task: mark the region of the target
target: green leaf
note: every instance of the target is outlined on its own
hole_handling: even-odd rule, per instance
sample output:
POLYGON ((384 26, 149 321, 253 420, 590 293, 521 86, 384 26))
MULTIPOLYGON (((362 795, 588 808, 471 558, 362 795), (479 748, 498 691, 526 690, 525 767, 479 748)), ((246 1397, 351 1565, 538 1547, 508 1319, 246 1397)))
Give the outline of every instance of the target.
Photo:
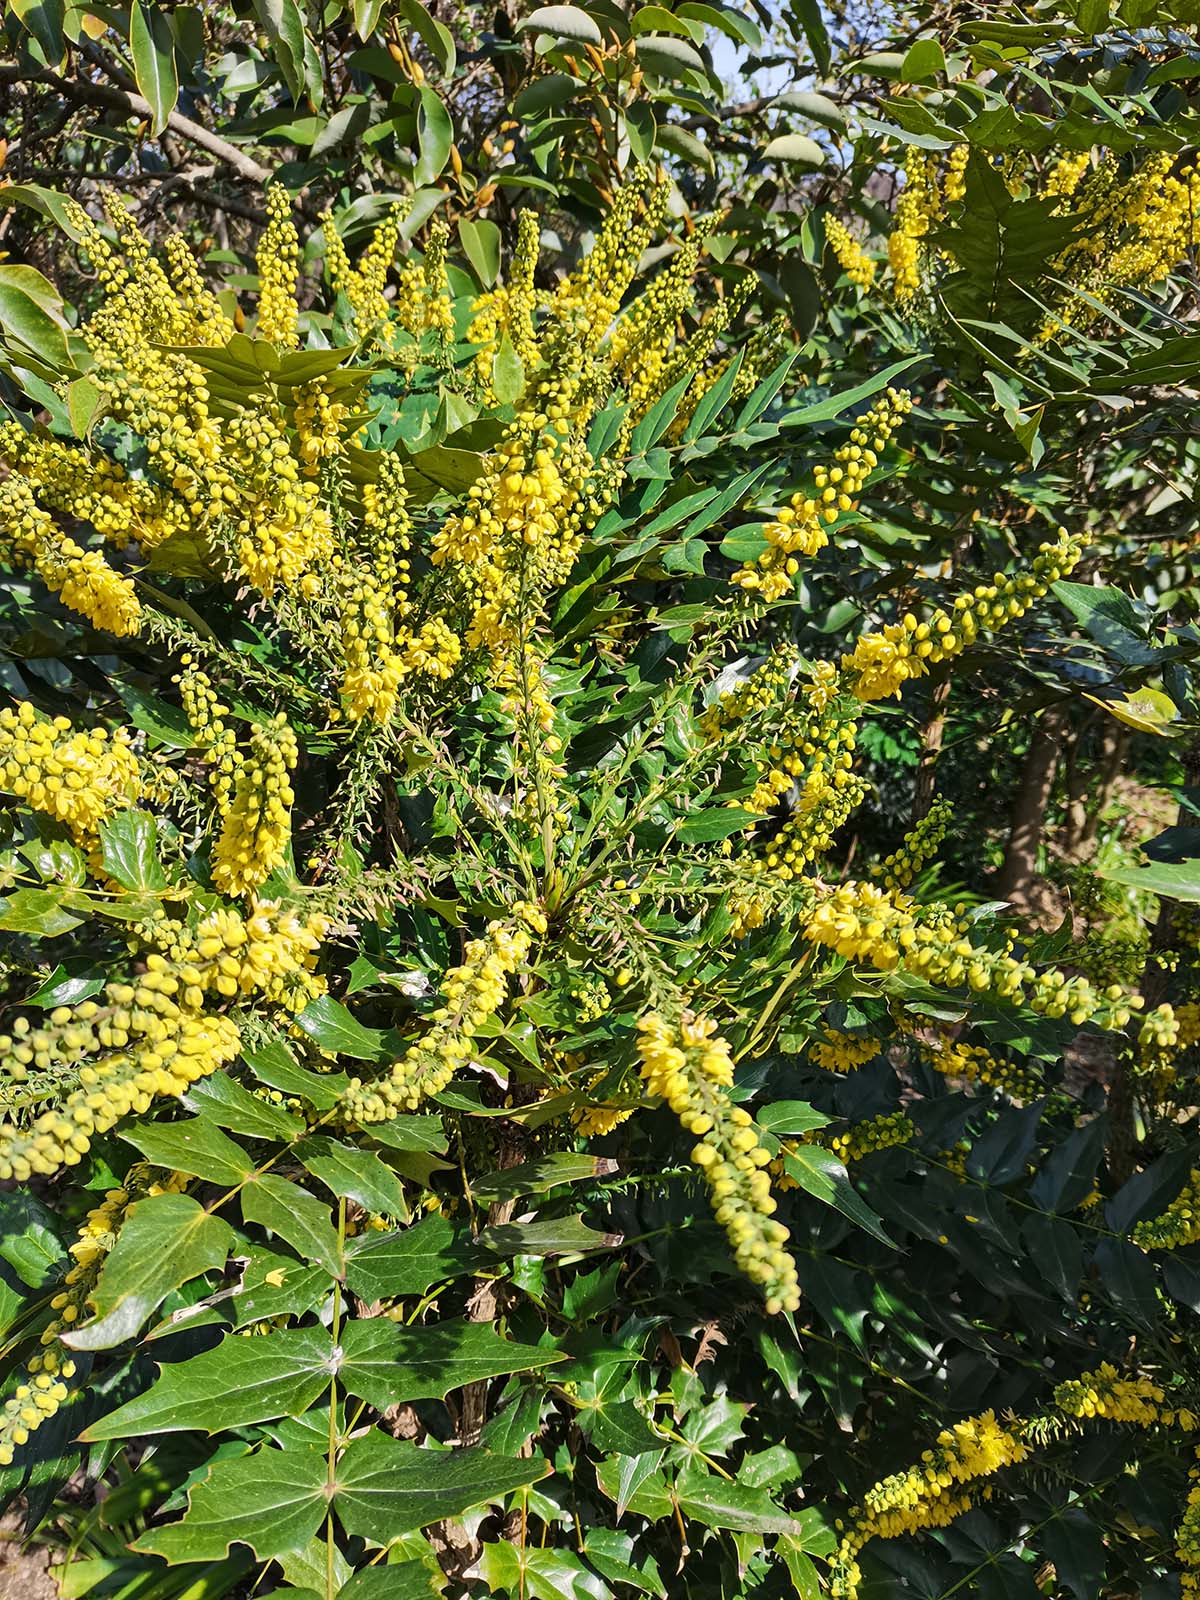
POLYGON ((941 43, 936 38, 926 37, 915 41, 905 53, 899 75, 901 82, 908 83, 928 82, 947 69, 945 56, 941 43))
POLYGON ((105 988, 106 978, 101 974, 94 971, 71 973, 60 963, 45 981, 27 997, 26 1004, 51 1009, 61 1006, 73 1006, 101 992, 105 988))
POLYGON ((55 937, 80 926, 82 919, 65 910, 60 904, 60 891, 45 889, 22 889, 0 900, 0 930, 17 933, 33 938, 55 937))
POLYGON ((773 138, 762 151, 762 160, 794 162, 816 167, 823 165, 825 160, 825 152, 819 144, 809 136, 801 134, 786 134, 773 138))
POLYGON ((843 133, 847 126, 847 115, 843 108, 827 96, 818 92, 798 90, 787 90, 773 99, 772 106, 800 112, 811 120, 843 133))
POLYGON ((477 1263, 468 1233, 440 1214, 434 1214, 403 1230, 363 1235, 346 1244, 346 1282, 351 1291, 367 1303, 406 1295, 423 1294, 440 1281, 471 1273, 477 1263))
POLYGON ((715 170, 714 156, 708 145, 695 134, 679 125, 664 121, 657 124, 654 130, 652 148, 664 150, 691 164, 700 166, 711 172, 715 170))
POLYGON ((1153 862, 1144 867, 1126 869, 1097 867, 1096 872, 1101 878, 1127 886, 1136 890, 1169 899, 1192 903, 1200 901, 1200 859, 1190 859, 1176 863, 1153 862))
POLYGON ((247 1543, 261 1562, 277 1558, 307 1543, 324 1519, 328 1504, 325 1493, 328 1469, 325 1451, 312 1445, 284 1450, 265 1448, 242 1457, 218 1459, 189 1491, 187 1510, 180 1521, 144 1534, 130 1548, 162 1557, 171 1564, 219 1560, 227 1554, 232 1543, 247 1543))
POLYGON ((35 1195, 19 1190, 0 1195, 0 1258, 11 1267, 23 1283, 34 1289, 43 1288, 60 1276, 68 1258, 58 1233, 54 1214, 35 1195))
POLYGON ((789 0, 787 8, 793 18, 799 25, 813 55, 819 73, 823 78, 829 74, 832 62, 832 48, 821 5, 819 0, 789 0))
POLYGON ((379 1061, 385 1058, 384 1035, 379 1030, 367 1029, 339 1002, 326 994, 308 1005, 296 1019, 296 1023, 321 1049, 333 1054, 368 1061, 379 1061))
POLYGON ((352 11, 355 30, 362 41, 366 43, 377 27, 385 0, 352 0, 352 11))
POLYGON ((489 1327, 461 1321, 406 1328, 383 1318, 356 1320, 344 1326, 341 1342, 344 1357, 338 1377, 348 1390, 378 1410, 403 1402, 421 1399, 444 1399, 451 1390, 499 1376, 535 1370, 563 1359, 563 1352, 516 1343, 504 1338, 489 1327))
POLYGON ((233 1230, 222 1220, 209 1214, 190 1196, 165 1192, 136 1202, 128 1214, 91 1297, 93 1319, 63 1336, 66 1343, 79 1350, 105 1350, 134 1337, 150 1314, 170 1292, 204 1272, 223 1268, 234 1243, 233 1230))
POLYGON ((756 1114, 756 1120, 761 1128, 779 1137, 796 1136, 827 1125, 830 1119, 806 1102, 798 1101, 778 1101, 761 1108, 756 1114))
POLYGON ((254 1164, 241 1147, 222 1133, 217 1125, 206 1117, 200 1116, 172 1123, 146 1123, 122 1133, 121 1137, 140 1151, 146 1159, 154 1164, 228 1187, 235 1186, 253 1172, 254 1164))
POLYGON ((474 221, 463 218, 457 224, 460 242, 471 265, 484 289, 492 289, 499 275, 500 263, 501 234, 498 225, 486 219, 474 221))
POLYGON ((498 401, 503 404, 514 404, 525 390, 526 376, 524 366, 506 331, 503 336, 493 361, 492 374, 492 386, 498 401))
POLYGON ((739 806, 726 806, 698 812, 686 818, 677 829, 675 837, 682 843, 711 842, 727 838, 736 833, 744 833, 762 819, 759 813, 746 810, 739 806))
POLYGON ((167 887, 167 880, 158 855, 157 822, 151 814, 138 810, 126 810, 104 820, 98 825, 104 871, 124 887, 132 890, 157 891, 167 887))
POLYGON ((453 36, 449 29, 433 17, 428 7, 419 0, 395 0, 394 13, 404 18, 417 33, 444 74, 452 75, 456 65, 456 49, 453 36))
MULTIPOLYGON (((894 382, 899 376, 928 358, 918 355, 894 363, 850 389, 789 413, 781 419, 781 427, 807 426, 836 418, 894 382)), ((739 418, 739 427, 746 423, 739 418)))
POLYGON ((253 1138, 290 1141, 305 1131, 305 1124, 301 1119, 249 1092, 238 1082, 222 1072, 211 1075, 190 1088, 187 1097, 188 1104, 198 1104, 207 1118, 219 1126, 253 1138))
POLYGON ((885 1231, 879 1218, 862 1200, 850 1183, 844 1166, 833 1153, 819 1146, 797 1145, 794 1150, 786 1151, 783 1158, 785 1170, 806 1192, 834 1208, 885 1244, 895 1248, 895 1244, 885 1231))
POLYGON ((175 43, 167 13, 144 0, 133 0, 130 10, 130 46, 138 89, 150 105, 152 113, 152 134, 156 137, 163 131, 178 99, 179 87, 174 56, 175 43))
POLYGON ((426 84, 420 87, 420 101, 417 117, 417 135, 419 155, 414 171, 414 183, 419 186, 430 184, 440 175, 447 162, 454 136, 453 123, 450 114, 441 98, 433 88, 426 84))
POLYGON ((692 43, 669 34, 647 34, 634 38, 634 49, 637 61, 644 71, 658 76, 678 78, 689 72, 705 74, 707 70, 703 58, 692 43))
POLYGON ((301 1140, 294 1152, 307 1169, 336 1195, 352 1200, 368 1212, 406 1219, 410 1212, 402 1187, 394 1172, 372 1151, 345 1144, 327 1136, 313 1135, 301 1140))
POLYGON ((9 0, 9 9, 37 42, 47 66, 54 68, 61 64, 65 51, 64 35, 65 5, 62 0, 9 0))
POLYGON ((215 1347, 185 1361, 162 1366, 159 1378, 149 1389, 88 1428, 83 1437, 90 1442, 195 1429, 210 1434, 286 1416, 298 1416, 312 1406, 327 1389, 340 1364, 328 1331, 320 1326, 274 1331, 252 1338, 231 1334, 215 1347))
POLYGON ((509 1223, 494 1224, 481 1230, 477 1238, 478 1246, 502 1255, 531 1255, 574 1254, 592 1250, 613 1248, 621 1242, 621 1234, 602 1233, 588 1227, 579 1214, 523 1224, 509 1223))
MULTIPOLYGON (((335 1106, 348 1085, 348 1079, 342 1073, 318 1073, 301 1066, 295 1059, 286 1043, 280 1038, 254 1048, 243 1047, 243 1059, 261 1082, 288 1095, 307 1100, 318 1110, 327 1110, 335 1106)), ((313 1023, 324 1028, 325 1023, 313 1023)))
POLYGON ((573 5, 553 5, 536 9, 517 23, 517 31, 530 30, 575 43, 602 46, 603 41, 600 29, 584 8, 573 5))
POLYGON ((780 1509, 764 1491, 726 1481, 690 1465, 676 1480, 675 1491, 683 1515, 709 1527, 763 1534, 799 1534, 802 1525, 780 1509))
POLYGON ((375 1430, 352 1441, 338 1465, 336 1507, 338 1515, 347 1533, 386 1545, 400 1533, 421 1528, 445 1518, 457 1516, 477 1505, 493 1503, 515 1489, 531 1484, 548 1475, 550 1464, 537 1458, 519 1459, 491 1455, 480 1449, 461 1449, 450 1452, 421 1449, 375 1430))
POLYGON ((419 1561, 402 1561, 361 1569, 338 1591, 337 1600, 435 1600, 440 1591, 429 1568, 419 1561))
POLYGON ((609 1159, 557 1150, 532 1161, 488 1174, 472 1181, 472 1191, 477 1198, 493 1201, 545 1193, 560 1184, 583 1182, 609 1175, 618 1170, 616 1162, 609 1159))
POLYGON ((243 1217, 268 1229, 291 1245, 304 1260, 318 1262, 334 1277, 341 1277, 343 1266, 337 1235, 331 1223, 329 1207, 290 1181, 266 1173, 255 1178, 242 1189, 240 1197, 243 1217))

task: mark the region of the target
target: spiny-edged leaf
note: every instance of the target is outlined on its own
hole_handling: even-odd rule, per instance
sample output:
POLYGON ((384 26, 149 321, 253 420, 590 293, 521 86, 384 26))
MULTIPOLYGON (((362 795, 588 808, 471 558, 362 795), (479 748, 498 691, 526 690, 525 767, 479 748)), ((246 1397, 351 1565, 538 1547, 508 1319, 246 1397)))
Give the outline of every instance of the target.
POLYGON ((1030 1199, 1044 1210, 1065 1213, 1073 1210, 1094 1190, 1096 1173, 1106 1146, 1107 1134, 1107 1118, 1100 1116, 1077 1128, 1043 1160, 1029 1190, 1030 1199))
POLYGON ((282 1450, 266 1448, 242 1457, 218 1459, 190 1490, 188 1509, 181 1520, 143 1535, 131 1548, 162 1557, 171 1563, 210 1561, 223 1559, 232 1543, 248 1544, 261 1561, 274 1559, 308 1542, 327 1512, 327 1462, 325 1452, 313 1445, 282 1450))
POLYGON ((761 819, 760 814, 737 806, 724 806, 694 812, 683 820, 677 830, 676 837, 682 843, 701 843, 722 840, 736 833, 744 832, 761 819))
POLYGON ((494 1172, 472 1182, 472 1192, 478 1197, 494 1200, 544 1193, 557 1185, 587 1181, 609 1175, 617 1170, 617 1163, 610 1159, 559 1151, 519 1165, 494 1172))
POLYGON ((485 1545, 479 1566, 492 1594, 502 1592, 514 1598, 528 1596, 530 1600, 608 1600, 613 1591, 572 1550, 540 1547, 533 1544, 498 1541, 485 1545))
POLYGON ((864 1202, 850 1183, 844 1166, 832 1152, 819 1146, 798 1145, 783 1155, 785 1171, 809 1194, 835 1208, 882 1242, 894 1248, 894 1242, 885 1231, 879 1218, 864 1202))
POLYGON ((778 1101, 761 1108, 756 1114, 756 1120, 760 1127, 780 1137, 795 1136, 827 1125, 830 1119, 805 1101, 778 1101))
POLYGON ((207 1119, 226 1129, 249 1137, 274 1140, 291 1140, 304 1131, 304 1122, 285 1110, 254 1095, 225 1073, 218 1073, 205 1078, 187 1091, 185 1103, 199 1106, 207 1119))
POLYGON ((83 919, 64 909, 59 902, 59 891, 48 889, 21 889, 6 897, 0 898, 0 930, 17 933, 33 938, 51 938, 79 927, 83 919))
POLYGON ((522 1459, 491 1455, 481 1449, 462 1449, 449 1452, 422 1449, 375 1430, 351 1442, 337 1468, 336 1512, 347 1533, 384 1545, 401 1532, 418 1529, 438 1520, 459 1515, 477 1505, 494 1502, 514 1490, 538 1481, 549 1473, 549 1463, 538 1458, 522 1459))
POLYGON ((396 1175, 376 1153, 320 1135, 310 1135, 295 1146, 295 1153, 307 1169, 336 1195, 352 1200, 367 1211, 405 1219, 410 1213, 400 1182, 396 1175))
POLYGON ((60 963, 35 991, 28 996, 25 1003, 51 1009, 60 1006, 73 1006, 99 993, 105 987, 106 979, 102 972, 94 968, 72 972, 60 963))
POLYGON ((33 1289, 41 1288, 60 1276, 67 1254, 58 1233, 54 1214, 35 1196, 23 1190, 0 1195, 0 1259, 7 1263, 24 1283, 33 1289))
POLYGON ((91 1426, 85 1437, 90 1441, 190 1430, 212 1433, 307 1411, 327 1388, 340 1362, 327 1329, 316 1327, 275 1331, 253 1338, 230 1334, 219 1345, 185 1361, 163 1366, 158 1379, 147 1391, 91 1426))
POLYGON ((262 1083, 285 1094, 306 1100, 319 1110, 326 1110, 335 1105, 348 1085, 348 1080, 343 1073, 322 1074, 301 1066, 283 1040, 272 1040, 259 1047, 243 1048, 243 1058, 254 1074, 262 1083))
POLYGON ((379 1030, 367 1029, 339 1002, 325 994, 309 1004, 296 1019, 297 1024, 323 1051, 360 1060, 378 1061, 384 1058, 383 1035, 379 1030))
POLYGON ((562 1359, 562 1353, 509 1341, 485 1326, 463 1322, 405 1328, 383 1317, 353 1321, 344 1327, 341 1339, 343 1356, 339 1377, 349 1391, 381 1410, 405 1400, 442 1399, 452 1390, 493 1377, 540 1368, 562 1359))
POLYGON ((99 823, 102 859, 105 872, 124 887, 132 890, 151 891, 166 888, 167 881, 158 854, 157 824, 153 816, 143 811, 125 810, 99 823))
POLYGON ((243 1216, 247 1222, 256 1222, 287 1242, 304 1259, 319 1262, 333 1277, 341 1277, 343 1266, 337 1234, 332 1225, 329 1208, 296 1184, 266 1173, 245 1185, 240 1196, 243 1216))
POLYGON ((602 1233, 587 1226, 579 1214, 566 1217, 522 1224, 511 1223, 495 1224, 482 1230, 477 1238, 480 1246, 501 1255, 535 1255, 572 1254, 597 1249, 613 1248, 621 1243, 622 1235, 617 1233, 602 1233))
POLYGON ((142 1199, 131 1209, 91 1297, 95 1318, 64 1337, 66 1343, 80 1350, 106 1349, 135 1336, 148 1316, 170 1292, 203 1272, 222 1268, 233 1246, 234 1232, 225 1221, 208 1214, 196 1200, 183 1194, 166 1193, 142 1199))
POLYGON ((443 1153, 449 1147, 441 1115, 399 1115, 386 1122, 369 1125, 365 1131, 372 1139, 388 1148, 403 1152, 443 1153))
POLYGON ((676 1480, 676 1494, 683 1515, 709 1527, 767 1534, 799 1534, 802 1525, 787 1514, 763 1491, 727 1481, 690 1465, 676 1480))
MULTIPOLYGON (((660 1487, 662 1482, 658 1471, 666 1452, 657 1450, 634 1456, 618 1455, 606 1457, 596 1469, 598 1482, 601 1488, 615 1503, 617 1516, 621 1517, 637 1497, 648 1485, 660 1487)), ((667 1501, 667 1515, 671 1511, 667 1501)))
POLYGON ((467 1230, 436 1213, 403 1230, 364 1235, 348 1243, 346 1254, 346 1283, 352 1292, 367 1302, 411 1294, 423 1294, 437 1282, 472 1272, 478 1261, 467 1230))
POLYGON ((323 1267, 297 1260, 294 1256, 257 1246, 250 1249, 242 1264, 242 1277, 231 1303, 236 1327, 284 1316, 298 1316, 316 1307, 330 1292, 329 1276, 323 1267))
POLYGON ((337 1600, 430 1600, 441 1593, 433 1573, 421 1561, 404 1561, 362 1569, 357 1573, 338 1591, 337 1600))
POLYGON ((128 1129, 120 1135, 153 1164, 227 1186, 237 1185, 255 1169, 253 1163, 242 1148, 221 1131, 217 1125, 206 1117, 200 1116, 172 1123, 148 1123, 128 1129))

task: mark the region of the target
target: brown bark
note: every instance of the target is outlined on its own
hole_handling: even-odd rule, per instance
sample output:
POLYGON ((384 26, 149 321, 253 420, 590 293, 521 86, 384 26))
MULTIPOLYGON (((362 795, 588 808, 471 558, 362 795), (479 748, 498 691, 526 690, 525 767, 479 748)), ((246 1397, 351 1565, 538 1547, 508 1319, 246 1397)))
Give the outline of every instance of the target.
POLYGON ((1017 911, 1028 910, 1036 874, 1037 853, 1044 834, 1046 812, 1053 790, 1066 718, 1062 704, 1048 708, 1036 724, 1026 756, 1012 817, 1004 861, 996 885, 997 896, 1011 902, 1017 911))
POLYGON ((1095 842, 1102 817, 1111 800, 1116 781, 1122 772, 1131 736, 1130 729, 1112 717, 1107 717, 1102 740, 1102 747, 1096 785, 1096 792, 1079 840, 1081 852, 1095 842))
POLYGON ((935 687, 931 697, 930 714, 922 730, 921 749, 916 776, 911 820, 913 827, 923 820, 931 809, 936 789, 936 769, 943 743, 946 721, 946 711, 951 689, 951 679, 948 673, 935 687))

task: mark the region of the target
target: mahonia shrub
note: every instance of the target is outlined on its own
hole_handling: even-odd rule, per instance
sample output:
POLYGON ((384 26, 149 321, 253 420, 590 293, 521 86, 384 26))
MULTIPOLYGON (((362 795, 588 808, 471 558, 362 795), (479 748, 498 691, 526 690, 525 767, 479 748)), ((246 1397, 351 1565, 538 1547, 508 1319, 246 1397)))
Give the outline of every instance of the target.
POLYGON ((914 682, 972 672, 972 651, 1016 649, 1086 552, 1079 533, 1048 525, 1005 571, 887 591, 858 635, 803 637, 805 573, 866 519, 881 484, 906 494, 904 430, 917 398, 881 380, 798 407, 785 331, 746 315, 753 281, 705 268, 706 226, 690 228, 646 284, 636 269, 666 225, 667 184, 645 171, 623 186, 589 252, 557 281, 540 268, 536 220, 524 217, 501 285, 475 294, 436 222, 397 264, 401 215, 388 216, 356 262, 326 222, 326 299, 299 311, 299 243, 283 190, 272 192, 253 305, 213 292, 179 238, 153 251, 117 200, 103 220, 63 203, 98 296, 72 336, 75 363, 1 429, 0 538, 14 587, 5 626, 66 642, 48 673, 27 641, 18 694, 0 713, 6 987, 0 1067, 6 1389, 0 1419, 3 1485, 39 1524, 77 1471, 105 1492, 69 1572, 128 1593, 392 1595, 890 1595, 921 1571, 926 1592, 1036 1593, 1046 1563, 1076 1595, 1096 1576, 1200 1571, 1192 1458, 1198 1169, 1178 1141, 1134 1172, 1107 1158, 1103 1093, 1068 1086, 1061 1059, 1080 1028, 1106 1043, 1147 1126, 1179 1124, 1196 1101, 1190 1051, 1200 1034, 1185 951, 1176 972, 1179 1007, 1082 974, 996 907, 938 890, 937 853, 955 818, 942 802, 873 858, 849 860, 848 826, 870 797, 859 742, 914 682))

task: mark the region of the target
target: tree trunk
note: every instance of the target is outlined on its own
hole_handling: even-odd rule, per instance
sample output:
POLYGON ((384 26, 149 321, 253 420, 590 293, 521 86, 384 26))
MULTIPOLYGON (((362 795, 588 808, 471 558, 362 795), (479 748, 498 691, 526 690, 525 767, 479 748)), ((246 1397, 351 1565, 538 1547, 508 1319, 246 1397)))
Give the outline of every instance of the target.
POLYGON ((946 719, 946 711, 951 689, 951 677, 948 673, 934 688, 931 696, 930 713, 922 730, 920 756, 916 775, 911 823, 914 827, 926 817, 932 805, 936 789, 936 769, 943 742, 946 719))
POLYGON ((1111 800, 1114 787, 1123 767, 1131 736, 1129 728, 1109 715, 1105 720, 1100 760, 1098 768, 1095 799, 1089 810, 1079 841, 1079 848, 1082 852, 1095 843, 1103 814, 1111 800))
POLYGON ((1046 812, 1052 793, 1065 723, 1065 708, 1060 704, 1049 708, 1036 724, 1025 760, 1013 814, 1004 862, 996 883, 996 895, 1011 902, 1018 911, 1029 909, 1032 886, 1036 877, 1037 854, 1044 834, 1046 812))

